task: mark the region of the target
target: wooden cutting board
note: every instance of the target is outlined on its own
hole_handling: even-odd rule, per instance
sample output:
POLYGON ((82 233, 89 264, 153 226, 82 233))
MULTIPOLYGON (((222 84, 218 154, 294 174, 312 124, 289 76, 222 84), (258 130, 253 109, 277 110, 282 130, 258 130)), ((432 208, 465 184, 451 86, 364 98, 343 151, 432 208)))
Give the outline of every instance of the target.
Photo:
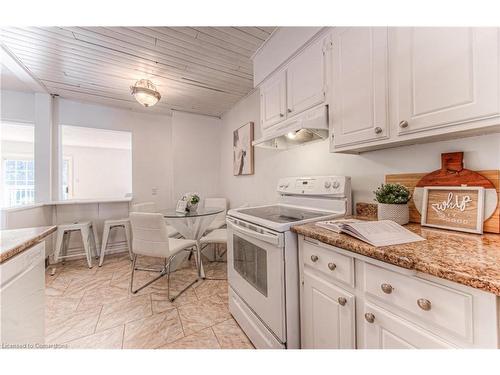
MULTIPOLYGON (((443 167, 441 170, 427 173, 391 174, 385 176, 385 183, 398 183, 407 187, 415 194, 415 192, 419 193, 419 189, 423 186, 459 186, 464 183, 470 186, 482 186, 494 194, 497 202, 500 200, 500 170, 473 171, 465 170, 464 179, 455 177, 460 177, 460 174, 454 177, 445 174, 443 179, 437 181, 431 177, 438 175, 440 171, 443 172, 443 167), (421 185, 421 181, 429 185, 421 185)), ((485 220, 483 228, 484 232, 496 233, 500 233, 500 212, 499 205, 497 204, 491 211, 491 215, 486 214, 487 219, 485 220)), ((421 219, 420 212, 415 206, 413 198, 409 203, 410 213, 410 221, 420 223, 421 219)), ((461 161, 455 157, 448 159, 454 162, 450 165, 441 163, 452 170, 460 170, 461 161)))

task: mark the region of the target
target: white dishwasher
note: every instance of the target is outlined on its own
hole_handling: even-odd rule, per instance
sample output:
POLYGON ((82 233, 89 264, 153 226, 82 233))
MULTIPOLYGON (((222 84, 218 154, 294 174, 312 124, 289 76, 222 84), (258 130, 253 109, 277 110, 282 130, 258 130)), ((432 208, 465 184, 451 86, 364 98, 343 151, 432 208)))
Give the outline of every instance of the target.
POLYGON ((45 314, 45 270, 44 266, 45 248, 45 243, 41 242, 0 265, 0 340, 2 348, 19 347, 35 348, 44 344, 45 314))

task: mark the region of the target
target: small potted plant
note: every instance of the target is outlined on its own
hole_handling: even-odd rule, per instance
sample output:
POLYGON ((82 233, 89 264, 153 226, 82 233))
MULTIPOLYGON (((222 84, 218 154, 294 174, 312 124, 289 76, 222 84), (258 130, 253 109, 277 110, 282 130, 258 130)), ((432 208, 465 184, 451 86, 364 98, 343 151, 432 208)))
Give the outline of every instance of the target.
POLYGON ((408 203, 411 197, 409 189, 402 185, 398 184, 383 184, 374 192, 375 196, 375 199, 378 203, 377 216, 378 214, 378 220, 392 220, 401 225, 407 224, 409 221, 409 210, 408 203))
POLYGON ((186 210, 190 212, 196 212, 200 199, 199 195, 195 193, 189 193, 184 195, 183 200, 185 200, 187 201, 187 205, 186 210))

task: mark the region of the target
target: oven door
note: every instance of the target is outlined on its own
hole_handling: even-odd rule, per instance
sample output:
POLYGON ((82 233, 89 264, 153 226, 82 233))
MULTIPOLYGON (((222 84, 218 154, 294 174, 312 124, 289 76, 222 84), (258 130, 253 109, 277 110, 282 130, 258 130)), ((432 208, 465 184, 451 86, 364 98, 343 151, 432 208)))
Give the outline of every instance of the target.
POLYGON ((233 289, 255 313, 275 336, 282 342, 286 342, 284 279, 284 235, 252 224, 228 217, 227 221, 228 237, 228 277, 229 283, 233 289))

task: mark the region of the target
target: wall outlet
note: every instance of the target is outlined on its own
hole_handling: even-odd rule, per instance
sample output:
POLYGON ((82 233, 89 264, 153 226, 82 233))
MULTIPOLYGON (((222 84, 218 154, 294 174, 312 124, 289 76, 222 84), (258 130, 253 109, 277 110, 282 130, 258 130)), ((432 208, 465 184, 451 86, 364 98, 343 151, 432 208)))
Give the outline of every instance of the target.
POLYGON ((158 189, 157 187, 153 187, 151 190, 151 194, 154 196, 156 196, 158 193, 158 189))

